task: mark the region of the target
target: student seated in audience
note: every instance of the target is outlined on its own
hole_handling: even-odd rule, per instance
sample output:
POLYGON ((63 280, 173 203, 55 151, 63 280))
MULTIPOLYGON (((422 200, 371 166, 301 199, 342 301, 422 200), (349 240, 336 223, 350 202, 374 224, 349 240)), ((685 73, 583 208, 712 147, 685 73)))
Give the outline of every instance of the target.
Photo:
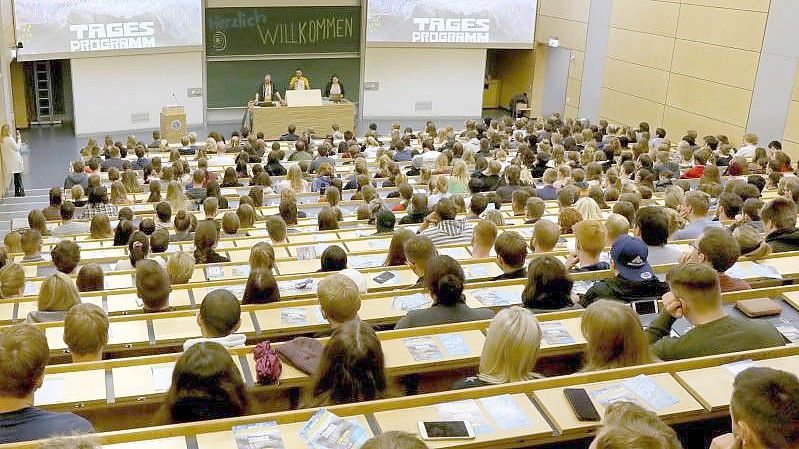
POLYGON ((488 200, 487 196, 481 193, 477 193, 472 195, 469 202, 469 207, 467 213, 467 219, 472 220, 479 220, 486 209, 488 205, 488 200))
POLYGON ((573 228, 575 239, 575 251, 570 253, 566 260, 565 266, 572 272, 584 272, 606 270, 611 267, 608 263, 600 260, 601 253, 604 249, 606 242, 606 236, 607 232, 604 224, 597 220, 585 219, 575 224, 573 228))
POLYGON ((540 198, 536 197, 532 197, 527 199, 525 206, 525 224, 534 224, 538 222, 543 216, 546 210, 546 203, 540 198))
POLYGON ((768 257, 772 251, 771 247, 766 243, 763 236, 756 230, 750 226, 746 224, 734 228, 733 235, 741 250, 741 257, 746 257, 755 260, 759 260, 768 257))
POLYGON ((381 210, 376 214, 375 219, 376 231, 374 235, 387 235, 393 233, 396 222, 396 217, 389 209, 381 208, 381 210))
POLYGON ((581 371, 595 371, 635 366, 650 363, 654 361, 651 353, 647 336, 644 332, 638 314, 630 307, 617 301, 599 300, 588 306, 582 316, 581 325, 582 333, 587 342, 587 347, 585 351, 585 361, 581 371))
POLYGON ((386 267, 403 266, 407 264, 405 249, 405 243, 416 235, 408 229, 402 228, 395 231, 389 244, 386 258, 382 266, 386 267))
POLYGON ((44 371, 48 361, 50 352, 46 337, 43 331, 31 325, 17 324, 0 330, 0 377, 0 443, 15 443, 46 438, 60 435, 90 433, 95 432, 93 427, 86 419, 71 413, 53 413, 33 406, 35 391, 42 387, 44 379, 44 371))
POLYGON ((720 222, 726 222, 735 220, 738 215, 740 214, 743 207, 743 202, 740 196, 730 192, 724 192, 719 196, 716 214, 720 222))
POLYGON ((524 307, 538 313, 559 310, 581 308, 576 303, 576 297, 572 293, 573 282, 563 263, 555 257, 547 255, 541 255, 533 258, 528 266, 527 273, 527 282, 521 296, 524 307))
POLYGON ((71 202, 63 202, 60 207, 60 218, 63 223, 51 230, 52 236, 62 237, 70 235, 83 234, 89 233, 89 224, 85 222, 75 221, 73 220, 75 212, 75 204, 71 202))
POLYGON ((388 391, 388 385, 385 373, 385 361, 380 341, 370 325, 357 319, 352 319, 337 327, 326 344, 305 401, 308 406, 319 407, 368 401, 386 398, 388 391))
POLYGON ((229 258, 221 255, 215 251, 219 236, 217 226, 215 222, 205 220, 198 223, 194 238, 195 249, 194 254, 196 263, 201 264, 229 262, 229 258))
POLYGON ((513 216, 518 217, 526 216, 526 205, 527 201, 530 197, 530 193, 526 190, 515 190, 512 195, 511 205, 513 214, 513 216))
POLYGON ((794 449, 799 446, 799 432, 796 427, 799 420, 799 380, 794 374, 766 367, 754 367, 744 370, 735 377, 730 405, 732 432, 713 439, 710 449, 794 449))
POLYGON ((169 304, 169 296, 171 292, 170 278, 164 268, 158 263, 152 260, 146 259, 137 263, 136 270, 136 283, 137 295, 140 299, 142 303, 142 308, 145 313, 152 313, 172 310, 169 304))
POLYGON ((103 349, 108 342, 109 321, 105 312, 99 307, 93 304, 77 304, 67 312, 64 322, 64 332, 63 339, 70 352, 73 363, 100 361, 103 355, 103 349))
POLYGON ((25 272, 23 267, 19 264, 11 262, 5 262, 0 269, 0 292, 3 298, 12 298, 22 295, 25 284, 25 272))
POLYGON ((522 307, 514 306, 502 310, 493 318, 486 332, 486 338, 482 351, 477 375, 473 377, 467 377, 455 383, 452 389, 461 389, 523 381, 540 378, 534 371, 538 356, 541 340, 541 331, 539 323, 533 312, 522 307))
POLYGON ((242 304, 265 304, 280 301, 280 293, 278 285, 270 269, 258 268, 253 268, 249 274, 242 298, 242 304))
MULTIPOLYGON (((659 206, 649 206, 640 209, 636 217, 637 222, 636 227, 636 234, 646 243, 648 250, 648 254, 647 261, 652 265, 659 265, 676 263, 682 254, 678 246, 668 244, 669 228, 669 218, 664 208, 659 206)), ((662 281, 666 277, 658 275, 662 281)))
POLYGON ((106 158, 102 163, 101 171, 106 172, 113 168, 117 170, 122 170, 124 165, 125 161, 121 156, 121 151, 119 147, 113 146, 110 150, 110 157, 106 158))
POLYGON ((704 174, 707 162, 710 157, 710 153, 707 150, 701 149, 694 152, 693 161, 694 166, 689 169, 683 173, 682 178, 687 179, 695 179, 702 178, 703 174, 704 174))
POLYGON ((359 321, 358 313, 361 305, 360 291, 356 283, 349 277, 340 273, 328 275, 319 282, 317 292, 322 316, 327 320, 332 330, 334 330, 351 321, 359 321))
POLYGON ((134 269, 139 261, 145 260, 148 256, 150 251, 150 245, 148 236, 143 231, 134 231, 131 235, 128 241, 128 259, 119 260, 116 264, 116 269, 117 271, 134 269))
POLYGON ((425 309, 408 311, 407 315, 398 322, 394 329, 399 329, 478 320, 491 318, 495 315, 491 310, 481 308, 473 309, 466 305, 463 293, 465 278, 463 271, 459 263, 450 256, 434 256, 427 264, 424 276, 424 284, 433 299, 432 307, 425 309))
POLYGON ((326 206, 322 208, 319 212, 317 216, 317 222, 318 230, 321 231, 335 230, 339 228, 338 217, 335 209, 326 206))
MULTIPOLYGON (((472 259, 481 259, 491 257, 490 253, 495 244, 497 238, 498 228, 493 222, 481 219, 475 223, 471 245, 472 259)), ((526 248, 526 241, 525 243, 525 250, 526 248)))
POLYGON ((667 277, 671 291, 663 295, 663 303, 661 313, 646 330, 655 356, 663 360, 673 360, 778 346, 782 346, 784 341, 782 336, 770 322, 728 316, 723 307, 717 271, 707 264, 695 263, 685 263, 672 268, 667 277), (675 321, 684 316, 694 328, 679 337, 670 337, 671 329, 675 321))
POLYGON ((647 245, 640 239, 626 235, 618 237, 611 248, 611 268, 616 272, 616 276, 598 281, 588 290, 580 302, 584 307, 599 299, 614 299, 626 302, 648 299, 658 299, 669 290, 667 285, 656 278, 652 269, 647 261, 648 251, 647 245))
POLYGON ((427 237, 431 239, 434 245, 439 245, 463 243, 463 244, 470 243, 473 231, 473 224, 469 221, 465 219, 456 219, 457 209, 454 202, 448 198, 444 198, 437 203, 436 207, 436 211, 427 216, 419 229, 419 234, 427 237))
POLYGON ((222 289, 218 289, 206 294, 201 304, 197 318, 198 325, 201 331, 202 338, 187 339, 182 346, 184 351, 195 344, 206 341, 218 343, 227 348, 243 347, 246 341, 246 335, 235 333, 241 325, 241 309, 238 299, 229 291, 222 289))
POLYGON ((536 196, 540 198, 545 201, 557 200, 557 189, 553 185, 557 178, 557 170, 550 168, 543 173, 542 181, 544 185, 536 191, 536 196))
POLYGON ((194 237, 190 231, 193 216, 187 212, 182 210, 177 213, 174 218, 174 234, 170 235, 169 242, 175 242, 192 241, 194 237))
MULTIPOLYGON (((161 254, 166 252, 168 248, 169 244, 169 232, 165 229, 158 229, 150 236, 150 254, 161 254)), ((162 259, 155 259, 158 260, 164 260, 162 259)))
POLYGON ((680 211, 681 214, 689 223, 682 229, 674 233, 670 239, 677 240, 696 239, 707 227, 721 227, 720 223, 709 218, 707 216, 710 205, 710 197, 706 193, 699 191, 691 191, 686 193, 680 211))
POLYGON ((317 272, 331 272, 340 271, 347 268, 347 255, 343 248, 336 245, 330 245, 323 252, 320 259, 321 267, 317 272))
POLYGON ((170 204, 167 202, 161 202, 156 205, 155 209, 157 220, 155 221, 155 225, 157 229, 169 229, 173 227, 172 220, 172 210, 170 204))
POLYGON ((109 203, 107 189, 103 186, 88 189, 88 200, 87 204, 83 209, 79 218, 85 220, 91 220, 95 215, 102 214, 106 215, 111 219, 116 218, 118 214, 117 206, 109 203))
POLYGON ((93 263, 89 263, 82 266, 78 272, 76 279, 76 284, 77 288, 80 293, 87 292, 100 291, 104 291, 104 271, 100 265, 93 263))
POLYGON ((266 228, 272 245, 284 244, 288 243, 286 236, 287 232, 287 226, 285 221, 281 217, 273 216, 266 219, 266 228))
POLYGON ((53 263, 57 271, 68 275, 72 274, 80 261, 80 256, 81 252, 80 247, 75 241, 69 240, 63 240, 54 246, 51 250, 51 255, 53 263))
POLYGON ((416 193, 411 198, 410 205, 406 211, 406 215, 400 219, 399 224, 403 225, 410 224, 415 224, 422 223, 428 214, 428 200, 426 195, 416 193))
POLYGON ((257 242, 250 251, 249 264, 251 269, 263 269, 273 273, 274 270, 276 258, 274 248, 268 242, 257 242))
POLYGON ((80 295, 72 279, 67 275, 60 272, 51 275, 44 280, 41 285, 37 301, 37 310, 28 313, 27 318, 27 323, 38 323, 62 321, 70 308, 77 304, 81 303, 80 295))
POLYGON ((22 262, 40 262, 45 260, 41 253, 42 245, 42 234, 37 230, 33 229, 29 229, 22 233, 21 242, 21 249, 24 254, 22 262))
POLYGON ((498 265, 504 273, 493 278, 493 280, 514 279, 522 279, 527 277, 525 269, 525 265, 528 247, 523 237, 518 233, 514 231, 505 231, 497 237, 494 245, 496 253, 496 261, 498 265))
POLYGON ((406 262, 411 269, 418 277, 417 282, 409 288, 419 288, 424 286, 424 278, 429 261, 437 254, 435 246, 429 238, 425 236, 416 235, 408 240, 405 244, 404 249, 406 262))
POLYGON ((70 189, 75 185, 80 185, 84 190, 88 189, 88 174, 85 173, 85 163, 79 159, 71 162, 72 172, 67 175, 64 181, 64 185, 63 186, 65 192, 70 189))
POLYGON ((194 273, 195 264, 193 256, 186 252, 178 251, 170 254, 166 263, 166 270, 169 276, 171 285, 184 284, 188 283, 191 279, 194 273))
POLYGON ((777 197, 767 203, 763 208, 760 215, 763 223, 766 234, 766 241, 771 247, 774 253, 793 251, 799 250, 799 229, 796 228, 797 218, 797 206, 792 200, 782 197, 777 197))
POLYGON ((240 232, 240 221, 238 217, 235 212, 224 212, 222 219, 222 231, 221 238, 231 238, 244 237, 248 235, 246 232, 240 232))
POLYGON ((413 434, 399 431, 389 431, 383 433, 368 440, 360 449, 429 449, 426 443, 413 434))
POLYGON ((694 262, 707 264, 716 270, 719 276, 720 289, 722 293, 727 292, 752 289, 749 283, 744 280, 728 276, 725 272, 733 266, 740 256, 740 249, 737 242, 729 231, 723 228, 708 228, 691 247, 691 251, 686 253, 680 258, 680 263, 694 262))
POLYGON ((621 401, 610 404, 606 409, 602 425, 588 449, 682 449, 683 447, 675 431, 663 422, 655 412, 646 409, 632 402, 621 401))
POLYGON ((605 225, 607 233, 607 244, 612 246, 619 237, 628 235, 630 228, 630 223, 627 218, 622 215, 615 213, 611 213, 605 221, 605 225))
POLYGON ((560 239, 560 230, 557 224, 548 220, 540 220, 533 226, 533 234, 531 238, 530 246, 534 253, 538 254, 552 252, 560 239))
POLYGON ((250 400, 241 373, 225 347, 216 342, 206 341, 192 345, 178 359, 173 372, 171 385, 164 399, 164 403, 155 420, 155 424, 170 424, 242 416, 248 413, 250 406, 250 400))

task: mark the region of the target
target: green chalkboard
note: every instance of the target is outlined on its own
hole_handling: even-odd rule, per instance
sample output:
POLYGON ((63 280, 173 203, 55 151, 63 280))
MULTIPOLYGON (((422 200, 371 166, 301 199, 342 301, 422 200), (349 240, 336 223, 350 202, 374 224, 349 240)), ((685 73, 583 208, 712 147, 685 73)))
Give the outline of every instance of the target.
POLYGON ((206 45, 208 57, 223 56, 354 52, 360 52, 360 34, 361 14, 359 6, 336 6, 332 7, 275 7, 253 8, 206 8, 206 45))
POLYGON ((260 84, 265 73, 271 73, 275 85, 282 94, 285 90, 297 67, 303 69, 313 88, 323 90, 332 75, 337 74, 344 86, 347 100, 357 101, 359 93, 360 65, 360 58, 328 58, 324 59, 301 59, 242 61, 207 61, 208 108, 243 107, 252 99, 260 84))

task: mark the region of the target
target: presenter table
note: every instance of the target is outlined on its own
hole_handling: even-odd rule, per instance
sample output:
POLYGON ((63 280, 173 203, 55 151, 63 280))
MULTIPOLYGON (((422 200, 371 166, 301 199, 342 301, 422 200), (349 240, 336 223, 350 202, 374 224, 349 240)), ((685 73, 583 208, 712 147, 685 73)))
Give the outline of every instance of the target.
POLYGON ((354 131, 354 122, 355 108, 353 103, 345 101, 340 103, 324 103, 320 106, 308 106, 288 107, 284 106, 266 107, 252 107, 253 133, 263 132, 266 139, 271 140, 277 139, 286 132, 289 125, 295 125, 297 135, 312 127, 318 135, 326 135, 333 124, 339 125, 341 133, 348 130, 354 131))

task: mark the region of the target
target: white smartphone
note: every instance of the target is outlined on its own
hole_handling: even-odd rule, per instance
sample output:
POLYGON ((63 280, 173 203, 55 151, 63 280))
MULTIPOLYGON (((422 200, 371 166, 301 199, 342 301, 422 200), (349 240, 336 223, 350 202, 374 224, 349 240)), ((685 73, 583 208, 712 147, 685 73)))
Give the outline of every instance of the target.
POLYGON ((639 315, 655 314, 659 312, 659 309, 657 300, 643 300, 632 302, 631 304, 636 313, 639 315))
POLYGON ((471 425, 468 421, 419 421, 418 424, 420 435, 423 440, 438 440, 461 439, 474 439, 475 435, 471 425))

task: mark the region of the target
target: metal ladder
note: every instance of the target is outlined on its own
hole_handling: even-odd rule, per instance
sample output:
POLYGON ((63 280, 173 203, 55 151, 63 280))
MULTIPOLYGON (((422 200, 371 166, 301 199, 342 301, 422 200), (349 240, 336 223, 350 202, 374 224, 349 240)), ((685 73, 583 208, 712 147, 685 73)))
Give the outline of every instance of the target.
POLYGON ((63 120, 56 118, 54 109, 51 73, 51 64, 49 60, 44 61, 34 61, 34 88, 37 116, 35 121, 31 121, 31 125, 50 125, 61 124, 63 120))

